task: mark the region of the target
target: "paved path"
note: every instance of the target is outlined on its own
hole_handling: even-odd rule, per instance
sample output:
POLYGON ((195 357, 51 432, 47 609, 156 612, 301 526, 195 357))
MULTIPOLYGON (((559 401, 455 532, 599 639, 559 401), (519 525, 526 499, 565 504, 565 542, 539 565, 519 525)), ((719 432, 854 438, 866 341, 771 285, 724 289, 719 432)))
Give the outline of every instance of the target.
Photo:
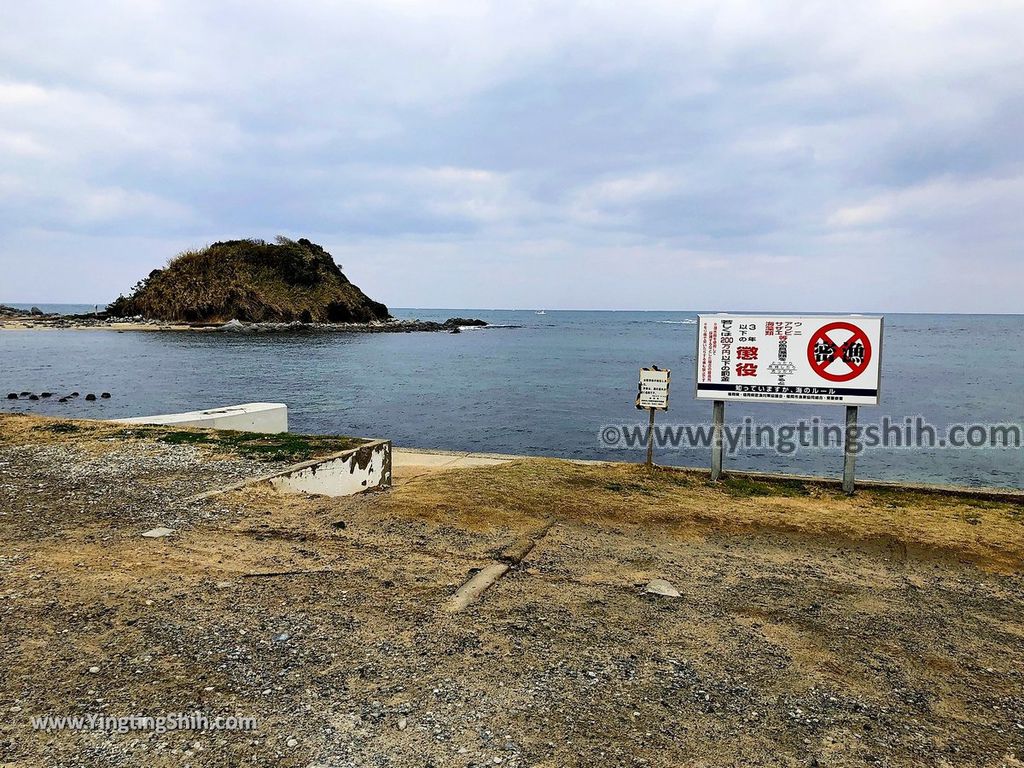
POLYGON ((481 454, 465 452, 430 451, 404 448, 394 448, 392 456, 393 483, 399 484, 417 476, 448 470, 484 466, 491 466, 508 462, 522 457, 494 454, 481 454))

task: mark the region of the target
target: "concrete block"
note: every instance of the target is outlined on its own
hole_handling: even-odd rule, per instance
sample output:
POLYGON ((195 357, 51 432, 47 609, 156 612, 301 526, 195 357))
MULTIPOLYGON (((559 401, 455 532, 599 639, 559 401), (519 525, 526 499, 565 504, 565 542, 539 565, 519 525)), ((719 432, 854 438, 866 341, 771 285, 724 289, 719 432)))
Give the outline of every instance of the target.
POLYGON ((288 432, 288 413, 286 404, 278 403, 248 403, 200 411, 119 419, 113 421, 126 424, 142 424, 205 428, 274 434, 288 432))
POLYGON ((377 488, 389 487, 391 483, 391 441, 375 441, 332 457, 312 461, 292 468, 269 478, 269 482, 277 489, 284 492, 316 494, 328 496, 346 496, 377 488))

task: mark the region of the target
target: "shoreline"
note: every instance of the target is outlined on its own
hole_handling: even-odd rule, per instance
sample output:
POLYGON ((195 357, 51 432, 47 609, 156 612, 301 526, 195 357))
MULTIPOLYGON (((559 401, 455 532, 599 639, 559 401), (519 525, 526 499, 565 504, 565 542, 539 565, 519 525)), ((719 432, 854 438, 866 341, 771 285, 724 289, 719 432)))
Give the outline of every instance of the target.
POLYGON ((117 320, 69 315, 19 315, 15 316, 0 316, 0 331, 95 330, 107 331, 160 332, 281 333, 319 334, 324 333, 399 333, 438 332, 459 333, 464 330, 490 327, 488 323, 477 319, 451 318, 444 322, 409 320, 374 321, 367 323, 336 323, 260 322, 251 323, 232 320, 225 323, 187 323, 137 319, 117 320))

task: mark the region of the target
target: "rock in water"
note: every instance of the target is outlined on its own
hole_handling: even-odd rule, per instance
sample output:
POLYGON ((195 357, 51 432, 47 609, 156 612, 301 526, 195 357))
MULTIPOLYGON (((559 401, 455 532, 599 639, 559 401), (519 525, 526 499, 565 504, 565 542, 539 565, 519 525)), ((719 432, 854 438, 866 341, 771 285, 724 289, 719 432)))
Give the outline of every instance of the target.
POLYGON ((95 401, 97 398, 95 394, 90 393, 86 395, 85 400, 88 401, 95 401))
POLYGON ((30 315, 36 316, 40 316, 44 315, 43 311, 39 308, 35 306, 30 308, 30 315))
POLYGON ((221 331, 225 331, 244 332, 246 329, 245 325, 237 319, 233 319, 219 327, 221 331))
POLYGON ((119 318, 139 317, 149 320, 212 324, 223 324, 233 319, 249 323, 368 323, 390 319, 390 314, 386 306, 371 299, 347 279, 331 255, 320 246, 305 239, 293 240, 279 236, 275 244, 253 239, 219 242, 201 250, 185 252, 171 260, 165 269, 153 271, 137 285, 129 297, 120 297, 108 307, 109 316, 119 318))
POLYGON ((681 596, 680 592, 668 581, 663 579, 654 579, 648 583, 645 589, 645 593, 673 598, 677 598, 681 596))
POLYGON ((17 400, 19 396, 17 393, 8 393, 7 398, 9 400, 17 400))

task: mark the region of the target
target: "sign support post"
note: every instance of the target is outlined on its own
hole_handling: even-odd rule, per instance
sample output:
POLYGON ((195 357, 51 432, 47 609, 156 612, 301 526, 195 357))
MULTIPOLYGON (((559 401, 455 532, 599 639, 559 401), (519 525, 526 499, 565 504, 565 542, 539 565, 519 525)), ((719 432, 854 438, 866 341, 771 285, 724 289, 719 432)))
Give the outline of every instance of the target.
POLYGON ((654 432, 655 420, 655 408, 649 408, 649 426, 646 465, 649 468, 653 468, 653 453, 655 436, 654 432))
POLYGON ((711 476, 712 482, 717 482, 722 474, 723 466, 724 442, 723 438, 725 401, 716 399, 713 403, 712 426, 713 430, 712 441, 712 453, 711 476))
POLYGON ((853 495, 855 488, 855 471, 856 453, 854 447, 857 435, 858 406, 848 405, 846 409, 846 418, 844 454, 843 491, 848 495, 853 495))
POLYGON ((655 410, 668 410, 670 380, 671 372, 654 366, 640 370, 638 389, 635 405, 638 410, 648 409, 649 413, 649 428, 648 432, 646 464, 647 468, 653 468, 653 456, 655 436, 655 410))

